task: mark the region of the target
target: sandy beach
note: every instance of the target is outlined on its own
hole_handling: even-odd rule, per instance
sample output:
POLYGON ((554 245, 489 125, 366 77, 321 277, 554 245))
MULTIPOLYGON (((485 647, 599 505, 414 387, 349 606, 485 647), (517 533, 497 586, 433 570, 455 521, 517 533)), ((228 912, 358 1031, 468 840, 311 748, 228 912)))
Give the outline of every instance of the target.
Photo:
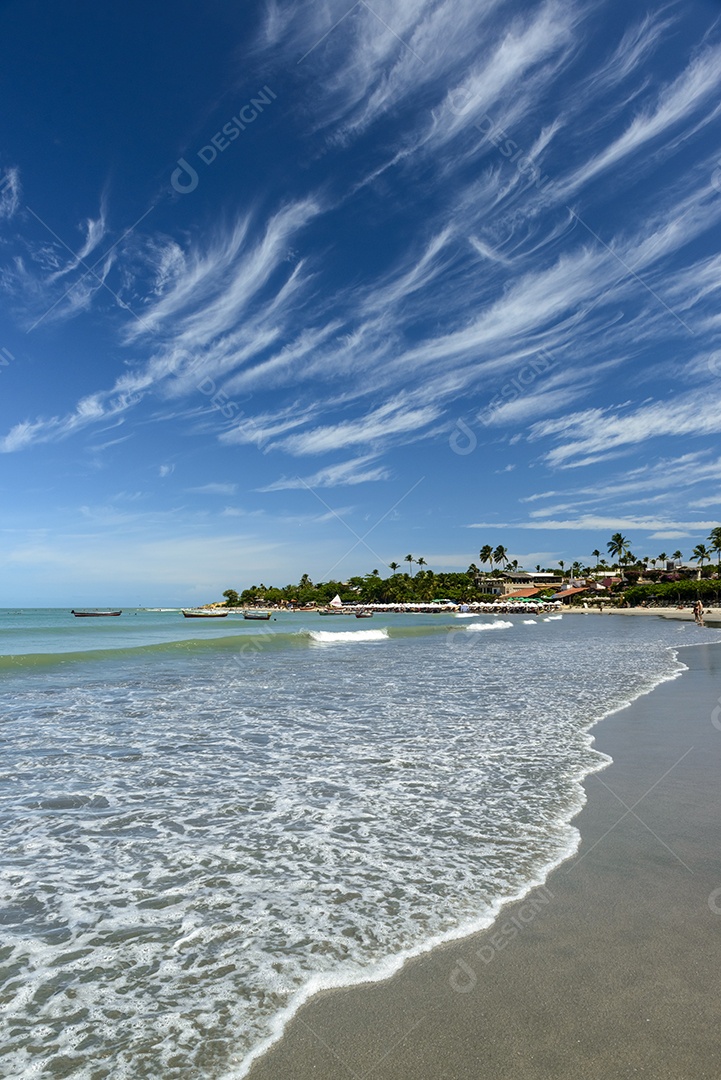
MULTIPOLYGON (((689 604, 681 608, 675 607, 633 607, 627 608, 607 607, 600 611, 596 605, 585 608, 581 606, 568 607, 564 609, 564 614, 593 614, 631 616, 651 616, 687 622, 694 622, 694 616, 689 604)), ((707 604, 704 608, 704 621, 706 625, 713 626, 721 625, 721 608, 707 604)))
POLYGON ((421 956, 387 982, 319 994, 296 1015, 283 1037, 250 1071, 251 1080, 337 1080, 347 1077, 393 1080, 603 1080, 646 1076, 655 1080, 711 1080, 721 1073, 721 1038, 718 1021, 718 979, 721 968, 721 864, 718 859, 721 812, 718 784, 721 762, 721 646, 705 645, 681 650, 680 658, 691 669, 600 723, 594 730, 597 747, 613 757, 613 765, 586 780, 587 803, 575 822, 583 838, 578 853, 550 875, 546 884, 504 910, 491 929, 421 956))

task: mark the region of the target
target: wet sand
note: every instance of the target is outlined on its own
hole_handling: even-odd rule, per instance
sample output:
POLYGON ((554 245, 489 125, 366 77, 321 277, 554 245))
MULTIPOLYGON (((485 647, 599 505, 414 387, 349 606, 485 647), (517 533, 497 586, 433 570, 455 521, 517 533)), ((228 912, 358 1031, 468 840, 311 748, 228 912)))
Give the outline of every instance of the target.
POLYGON ((283 1039, 252 1067, 249 1080, 585 1080, 622 1080, 644 1076, 656 1080, 715 1080, 721 1073, 720 983, 721 973, 721 646, 707 645, 680 650, 680 658, 691 669, 595 727, 596 747, 614 757, 613 765, 586 780, 587 803, 575 822, 583 838, 578 854, 553 872, 544 886, 504 909, 493 928, 415 959, 390 981, 319 994, 294 1017, 283 1039))
MULTIPOLYGON (((601 612, 596 604, 587 608, 577 605, 564 608, 564 614, 593 614, 631 616, 652 616, 681 621, 694 622, 693 611, 688 605, 682 608, 674 607, 657 607, 647 608, 639 607, 627 608, 605 607, 601 612)), ((704 605, 704 621, 706 625, 714 627, 721 625, 721 608, 710 605, 704 605)))

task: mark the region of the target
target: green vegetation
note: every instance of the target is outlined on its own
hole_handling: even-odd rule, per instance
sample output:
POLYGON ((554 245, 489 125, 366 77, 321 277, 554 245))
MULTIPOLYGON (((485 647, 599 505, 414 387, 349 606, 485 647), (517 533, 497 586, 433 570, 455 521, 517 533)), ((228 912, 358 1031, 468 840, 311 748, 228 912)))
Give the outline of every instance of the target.
MULTIPOLYGON (((227 606, 268 604, 299 607, 328 605, 337 593, 344 603, 384 604, 427 603, 442 597, 458 603, 495 600, 498 590, 497 585, 492 589, 489 579, 498 578, 499 568, 520 569, 517 560, 509 561, 506 546, 485 544, 479 551, 480 565, 491 568, 485 572, 472 562, 465 573, 437 573, 427 568, 425 558, 407 554, 403 559, 410 572, 398 573, 402 565, 395 561, 389 563, 390 576, 383 578, 377 569, 344 582, 333 580, 314 584, 306 572, 297 583, 282 587, 254 585, 239 594, 231 588, 223 592, 227 606)), ((632 554, 629 539, 620 533, 614 534, 607 544, 608 560, 604 559, 598 547, 591 552, 595 565, 575 561, 568 570, 562 559, 552 571, 562 578, 582 579, 593 573, 597 575, 619 573, 622 583, 598 597, 610 603, 639 603, 679 604, 699 599, 718 603, 721 590, 721 525, 708 535, 709 547, 702 543, 696 545, 690 557, 697 565, 696 569, 682 567, 683 552, 677 550, 669 557, 665 551, 656 556, 639 558, 632 554), (718 556, 717 566, 712 563, 713 554, 718 556)), ((556 590, 549 588, 540 596, 550 595, 556 590)))
MULTIPOLYGON (((426 568, 425 560, 412 559, 420 567, 412 577, 409 573, 398 574, 398 563, 387 578, 382 578, 377 570, 362 576, 355 576, 344 582, 333 580, 314 584, 306 573, 298 583, 279 587, 269 587, 263 584, 252 586, 240 593, 239 604, 272 604, 297 606, 326 605, 338 594, 344 603, 426 603, 441 598, 462 602, 493 600, 494 596, 483 589, 483 577, 474 565, 467 572, 437 574, 426 568)), ((226 589, 225 596, 235 591, 226 589)))
POLYGON ((683 578, 678 581, 636 585, 625 590, 622 598, 632 606, 637 606, 644 603, 665 606, 687 605, 699 599, 703 602, 718 604, 721 596, 721 582, 718 578, 711 580, 698 580, 695 576, 691 578, 683 578))

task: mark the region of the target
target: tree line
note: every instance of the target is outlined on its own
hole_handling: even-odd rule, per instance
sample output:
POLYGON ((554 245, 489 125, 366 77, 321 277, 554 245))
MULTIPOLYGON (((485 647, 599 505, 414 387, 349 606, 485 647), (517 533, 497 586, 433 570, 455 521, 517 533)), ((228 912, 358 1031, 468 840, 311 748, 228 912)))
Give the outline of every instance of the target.
MULTIPOLYGON (((403 559, 410 571, 398 574, 402 564, 393 560, 388 565, 392 575, 383 578, 378 569, 345 581, 332 580, 314 583, 306 572, 297 583, 280 587, 255 584, 239 593, 229 588, 223 594, 228 607, 258 604, 293 606, 327 605, 338 594, 344 603, 425 603, 444 598, 459 603, 494 599, 489 580, 498 568, 520 570, 518 560, 509 560, 507 547, 484 545, 479 552, 480 565, 490 567, 485 573, 473 562, 465 572, 434 573, 424 558, 408 554, 403 559)), ((561 577, 581 578, 592 571, 619 569, 623 587, 635 586, 640 573, 651 573, 661 581, 669 561, 676 567, 683 561, 683 553, 678 549, 669 556, 664 552, 654 557, 637 558, 632 552, 629 539, 620 533, 614 533, 606 546, 609 563, 598 548, 591 552, 596 566, 587 566, 576 560, 566 569, 565 560, 557 560, 561 577), (656 563, 662 563, 662 570, 656 571, 656 563)), ((704 565, 717 553, 719 558, 717 576, 721 578, 721 526, 713 529, 707 538, 709 547, 704 543, 695 546, 689 560, 697 563, 699 576, 706 576, 713 571, 704 565)), ((546 572, 560 573, 555 567, 546 572)), ((540 564, 534 567, 539 573, 542 569, 540 564)))

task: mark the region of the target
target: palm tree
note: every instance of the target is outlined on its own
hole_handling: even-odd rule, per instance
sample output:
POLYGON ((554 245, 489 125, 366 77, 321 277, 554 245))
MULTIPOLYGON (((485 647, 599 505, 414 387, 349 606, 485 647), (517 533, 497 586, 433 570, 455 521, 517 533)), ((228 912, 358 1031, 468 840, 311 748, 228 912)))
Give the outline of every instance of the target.
POLYGON ((401 565, 394 561, 389 564, 389 568, 392 570, 394 577, 397 570, 400 566, 401 565))
POLYGON ((484 545, 479 552, 479 561, 483 564, 490 563, 492 572, 493 560, 493 548, 489 545, 484 545))
POLYGON ((611 538, 607 545, 607 549, 610 555, 616 559, 621 570, 621 577, 623 580, 623 564, 629 556, 630 547, 628 539, 620 533, 615 533, 611 538))
POLYGON ((680 563, 683 558, 683 554, 680 550, 676 550, 671 557, 675 563, 680 563))
POLYGON ((416 561, 411 554, 407 554, 404 558, 404 561, 408 562, 410 566, 411 572, 411 576, 413 576, 412 565, 416 561))
POLYGON ((594 549, 591 554, 592 554, 592 556, 596 558, 596 568, 598 568, 599 562, 600 557, 601 553, 598 549, 594 549))
POLYGON ((417 565, 420 567, 427 565, 425 560, 423 557, 419 557, 417 561, 417 565))
POLYGON ((693 550, 691 557, 691 561, 697 561, 699 565, 698 574, 698 578, 700 579, 704 561, 710 560, 711 556, 711 552, 706 548, 705 544, 698 544, 693 550))
POLYGON ((565 562, 564 560, 558 560, 558 562, 561 572, 561 576, 563 577, 564 576, 564 572, 565 562))
POLYGON ((721 526, 713 528, 707 539, 711 545, 710 550, 713 553, 718 553, 718 568, 717 573, 721 578, 721 526))
POLYGON ((662 562, 665 565, 668 559, 668 557, 667 553, 663 552, 658 556, 658 561, 662 562))
POLYGON ((508 564, 507 550, 503 545, 498 545, 493 552, 493 561, 503 566, 508 564))

